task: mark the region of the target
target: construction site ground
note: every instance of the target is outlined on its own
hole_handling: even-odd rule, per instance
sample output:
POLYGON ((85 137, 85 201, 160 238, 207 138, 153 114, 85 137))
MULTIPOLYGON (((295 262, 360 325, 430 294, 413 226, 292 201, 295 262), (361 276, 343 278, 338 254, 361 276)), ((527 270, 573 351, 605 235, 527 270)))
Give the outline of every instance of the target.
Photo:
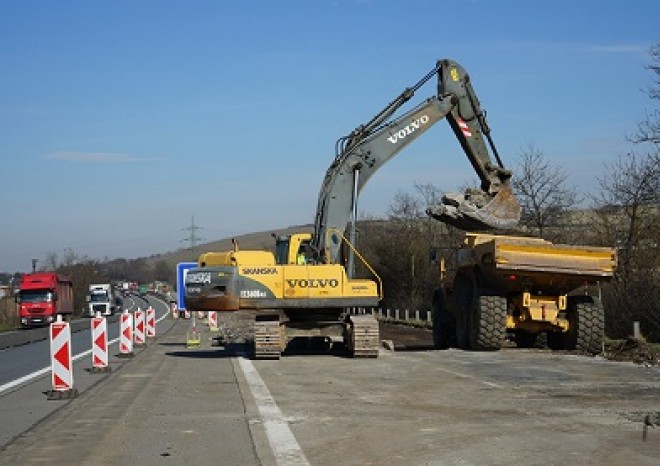
MULTIPOLYGON (((649 365, 660 365, 660 344, 655 344, 632 338, 624 340, 614 340, 606 339, 603 347, 603 351, 599 356, 612 361, 629 361, 636 364, 649 365)), ((432 329, 403 324, 381 323, 381 337, 385 340, 391 340, 397 349, 418 350, 431 349, 433 344, 432 329)), ((551 352, 548 348, 538 347, 533 350, 551 352)), ((564 351, 553 353, 579 354, 575 352, 564 351)), ((516 344, 509 342, 507 346, 513 348, 516 344)))
POLYGON ((222 464, 233 465, 260 464, 433 465, 521 464, 658 465, 660 456, 660 368, 647 364, 611 361, 602 357, 509 348, 494 352, 430 349, 430 331, 389 324, 382 327, 382 339, 392 339, 395 351, 382 348, 377 359, 353 359, 341 354, 288 354, 278 361, 250 361, 248 345, 236 342, 214 347, 214 334, 200 324, 201 344, 197 349, 185 347, 190 321, 180 320, 131 360, 11 442, 0 454, 0 464, 25 464, 30 463, 104 465, 222 464))

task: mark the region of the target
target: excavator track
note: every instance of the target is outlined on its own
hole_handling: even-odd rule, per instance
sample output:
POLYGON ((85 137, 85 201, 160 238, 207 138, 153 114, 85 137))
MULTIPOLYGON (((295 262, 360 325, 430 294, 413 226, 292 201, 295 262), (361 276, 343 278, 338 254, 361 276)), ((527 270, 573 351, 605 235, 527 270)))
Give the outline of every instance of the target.
POLYGON ((254 326, 254 359, 280 359, 282 351, 282 342, 283 336, 279 320, 276 315, 275 318, 261 319, 256 320, 254 326))
POLYGON ((374 358, 378 357, 378 352, 380 340, 379 337, 379 327, 377 319, 371 315, 352 315, 347 318, 349 323, 347 347, 354 358, 374 358))

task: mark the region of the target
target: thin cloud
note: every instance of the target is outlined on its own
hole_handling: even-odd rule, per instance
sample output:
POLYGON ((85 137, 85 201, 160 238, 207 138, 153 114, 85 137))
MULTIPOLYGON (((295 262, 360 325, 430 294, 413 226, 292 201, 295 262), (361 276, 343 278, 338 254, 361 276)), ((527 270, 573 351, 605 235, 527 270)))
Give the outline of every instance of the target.
POLYGON ((139 158, 129 154, 102 152, 73 152, 64 151, 60 152, 56 152, 45 155, 44 159, 49 160, 53 160, 74 162, 97 163, 127 163, 140 160, 139 158))
POLYGON ((590 53, 613 54, 642 54, 647 52, 651 44, 631 43, 619 43, 601 44, 577 42, 564 42, 526 41, 497 41, 490 44, 490 47, 496 49, 519 50, 533 51, 541 53, 555 52, 556 53, 590 53))

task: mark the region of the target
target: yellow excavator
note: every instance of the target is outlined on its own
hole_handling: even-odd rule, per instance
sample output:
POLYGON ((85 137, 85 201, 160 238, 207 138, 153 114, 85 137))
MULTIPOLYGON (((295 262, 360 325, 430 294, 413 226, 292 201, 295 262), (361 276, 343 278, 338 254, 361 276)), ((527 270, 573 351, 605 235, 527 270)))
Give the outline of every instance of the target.
POLYGON ((470 189, 461 194, 446 194, 439 205, 429 207, 427 212, 431 217, 465 230, 515 227, 520 217, 520 207, 509 186, 511 172, 505 169, 492 141, 489 128, 466 71, 454 61, 445 59, 437 62, 435 67, 413 86, 406 89, 373 118, 336 142, 336 157, 326 172, 320 189, 313 233, 300 233, 276 238, 275 251, 240 250, 237 243, 231 251, 203 253, 198 260, 198 267, 188 271, 185 281, 185 304, 190 311, 248 311, 254 313, 254 357, 279 359, 288 342, 298 337, 320 337, 330 342, 343 342, 354 357, 377 357, 379 344, 378 322, 372 315, 349 315, 346 308, 377 306, 383 295, 382 285, 376 273, 353 246, 359 193, 373 174, 400 151, 445 117, 480 179, 480 189, 470 189), (405 113, 402 108, 420 88, 436 76, 437 80, 436 93, 405 113), (356 258, 365 265, 361 268, 372 274, 367 278, 355 278, 356 258))

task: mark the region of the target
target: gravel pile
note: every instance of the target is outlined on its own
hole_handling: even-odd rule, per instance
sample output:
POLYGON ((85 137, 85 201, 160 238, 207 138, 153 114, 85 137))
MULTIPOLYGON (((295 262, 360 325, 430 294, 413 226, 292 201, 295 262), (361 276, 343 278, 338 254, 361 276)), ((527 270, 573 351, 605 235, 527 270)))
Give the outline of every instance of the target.
POLYGON ((231 312, 218 313, 218 325, 220 333, 225 343, 245 343, 253 340, 254 334, 253 330, 254 318, 254 313, 247 311, 237 311, 231 312))

